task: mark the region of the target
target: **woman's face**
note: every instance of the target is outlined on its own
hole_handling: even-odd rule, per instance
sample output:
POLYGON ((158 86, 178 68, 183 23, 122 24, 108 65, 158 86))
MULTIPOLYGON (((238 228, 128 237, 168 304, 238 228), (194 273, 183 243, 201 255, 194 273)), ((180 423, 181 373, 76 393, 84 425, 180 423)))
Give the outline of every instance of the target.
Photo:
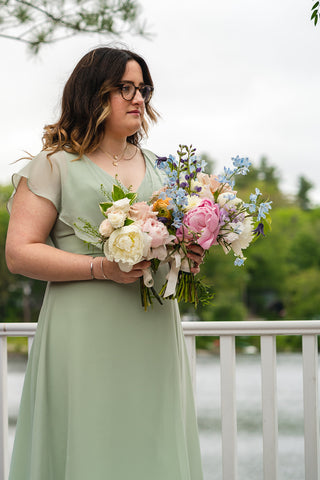
MULTIPOLYGON (((110 99, 111 113, 106 120, 105 131, 108 135, 112 135, 116 138, 126 138, 137 132, 141 127, 144 114, 145 104, 143 99, 139 90, 137 90, 134 98, 130 101, 123 99, 120 90, 117 90, 110 93, 110 99)), ((137 87, 144 84, 142 71, 140 66, 134 59, 127 62, 125 72, 120 82, 131 82, 137 87)))

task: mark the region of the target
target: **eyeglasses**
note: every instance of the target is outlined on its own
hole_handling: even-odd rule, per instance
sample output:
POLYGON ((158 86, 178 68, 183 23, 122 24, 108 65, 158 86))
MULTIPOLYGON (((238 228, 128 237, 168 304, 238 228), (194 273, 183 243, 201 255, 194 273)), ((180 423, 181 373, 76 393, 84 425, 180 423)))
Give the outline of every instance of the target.
POLYGON ((154 89, 152 86, 148 85, 142 85, 138 87, 136 87, 133 83, 129 82, 125 82, 118 85, 121 95, 123 99, 128 101, 132 101, 136 94, 136 92, 138 89, 145 103, 148 103, 150 100, 154 89))

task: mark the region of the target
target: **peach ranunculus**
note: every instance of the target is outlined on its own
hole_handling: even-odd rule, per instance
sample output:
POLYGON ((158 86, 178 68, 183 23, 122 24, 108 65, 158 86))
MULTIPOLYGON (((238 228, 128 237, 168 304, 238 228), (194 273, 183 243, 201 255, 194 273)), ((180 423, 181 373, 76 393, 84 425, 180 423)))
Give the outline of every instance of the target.
POLYGON ((202 199, 200 203, 194 208, 185 214, 183 221, 183 225, 179 227, 176 233, 177 238, 182 241, 190 241, 196 242, 205 250, 209 249, 216 241, 220 228, 219 222, 220 216, 219 205, 215 203, 210 199, 202 199))
POLYGON ((157 215, 157 213, 153 211, 152 207, 150 206, 145 202, 137 202, 130 206, 129 212, 128 215, 132 220, 142 222, 144 223, 148 218, 155 218, 157 215))
POLYGON ((169 220, 171 220, 172 216, 169 206, 171 200, 168 196, 164 199, 160 198, 154 202, 152 207, 154 212, 157 212, 158 217, 165 218, 169 220))

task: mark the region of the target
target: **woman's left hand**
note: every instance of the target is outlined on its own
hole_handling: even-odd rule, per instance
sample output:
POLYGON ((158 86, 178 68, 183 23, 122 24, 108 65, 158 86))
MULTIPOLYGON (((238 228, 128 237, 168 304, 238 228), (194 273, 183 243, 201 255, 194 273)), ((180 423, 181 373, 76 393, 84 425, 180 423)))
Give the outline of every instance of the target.
POLYGON ((191 269, 191 273, 196 274, 200 273, 200 269, 199 265, 203 263, 203 260, 205 251, 201 246, 193 244, 191 244, 187 246, 188 254, 187 252, 187 257, 191 259, 192 260, 194 265, 191 269))

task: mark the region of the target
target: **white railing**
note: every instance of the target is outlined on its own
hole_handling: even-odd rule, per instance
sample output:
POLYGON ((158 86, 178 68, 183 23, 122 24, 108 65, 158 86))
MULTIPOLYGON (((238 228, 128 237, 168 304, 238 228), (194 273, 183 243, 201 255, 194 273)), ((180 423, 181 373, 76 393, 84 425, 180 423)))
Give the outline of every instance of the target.
MULTIPOLYGON (((237 336, 260 336, 261 366, 262 397, 263 449, 263 462, 264 480, 278 480, 278 438, 277 393, 276 336, 281 335, 302 335, 304 418, 305 480, 319 480, 319 425, 318 402, 318 335, 320 335, 320 321, 266 321, 244 322, 182 322, 190 362, 192 378, 195 386, 196 370, 196 359, 195 336, 220 336, 221 404, 222 458, 223 480, 237 480, 237 416, 235 387, 236 375, 236 363, 235 340, 237 336)), ((22 337, 28 337, 30 349, 36 325, 31 323, 25 324, 0 324, 0 480, 7 480, 8 472, 8 419, 7 396, 7 337, 17 336, 22 337)))

